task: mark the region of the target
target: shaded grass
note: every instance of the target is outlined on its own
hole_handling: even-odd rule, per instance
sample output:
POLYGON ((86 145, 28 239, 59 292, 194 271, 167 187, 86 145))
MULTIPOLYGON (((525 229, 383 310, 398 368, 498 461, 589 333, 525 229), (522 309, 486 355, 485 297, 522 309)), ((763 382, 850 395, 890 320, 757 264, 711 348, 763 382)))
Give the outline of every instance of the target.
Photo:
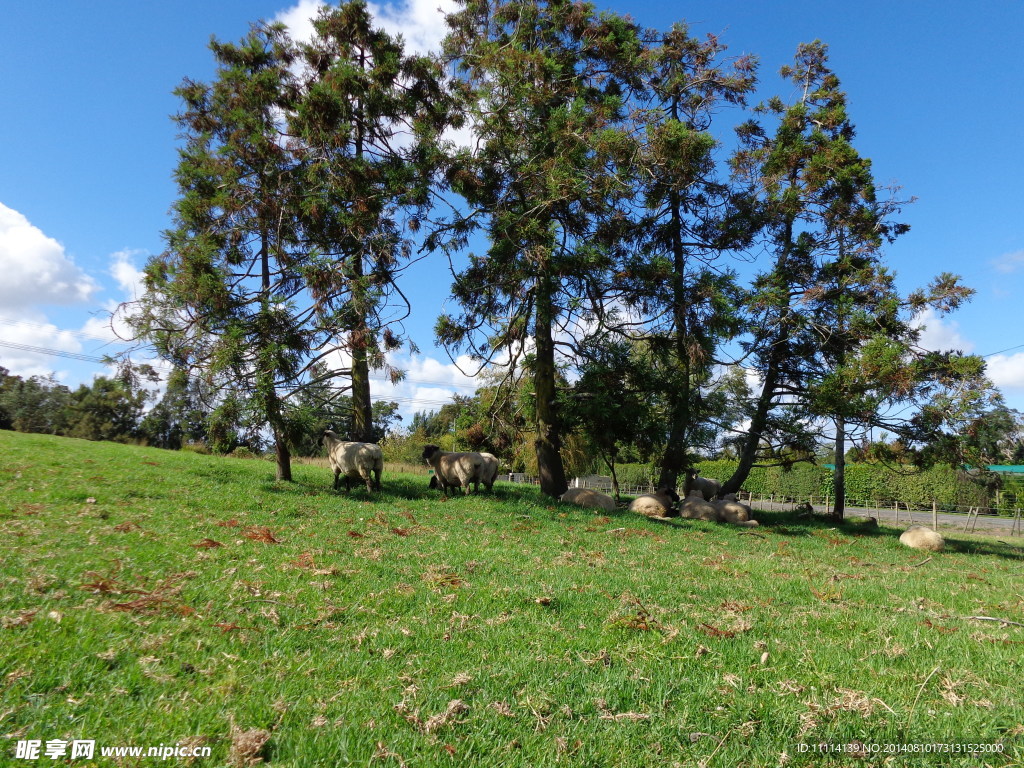
MULTIPOLYGON (((383 493, 332 493, 329 470, 296 464, 294 484, 276 484, 270 463, 0 432, 0 619, 0 734, 16 739, 96 739, 101 744, 204 744, 214 750, 206 765, 230 762, 233 729, 270 731, 260 756, 279 765, 537 766, 564 765, 846 765, 850 756, 800 752, 801 743, 1000 743, 1006 753, 979 757, 993 766, 1020 759, 1024 725, 1018 694, 1024 627, 966 618, 982 614, 1022 622, 1021 549, 988 539, 950 535, 950 551, 931 557, 900 546, 897 531, 846 526, 780 513, 758 513, 764 527, 750 531, 698 522, 654 523, 622 512, 603 516, 546 500, 533 488, 497 484, 495 494, 443 499, 417 475, 385 475, 383 493)), ((935 765, 978 765, 979 756, 935 755, 935 765)))

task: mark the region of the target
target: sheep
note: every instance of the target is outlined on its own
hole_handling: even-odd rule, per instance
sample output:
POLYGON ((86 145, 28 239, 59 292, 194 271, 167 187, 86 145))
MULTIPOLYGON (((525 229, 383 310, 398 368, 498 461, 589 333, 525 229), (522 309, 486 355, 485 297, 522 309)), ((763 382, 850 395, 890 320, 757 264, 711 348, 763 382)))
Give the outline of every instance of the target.
POLYGON ((628 506, 628 510, 642 515, 646 517, 660 518, 677 516, 672 506, 680 499, 674 489, 662 487, 653 494, 647 494, 636 497, 628 506))
POLYGON ((699 477, 698 472, 694 467, 687 471, 687 479, 684 485, 684 496, 689 497, 694 490, 699 490, 705 500, 710 501, 716 497, 720 492, 722 485, 720 481, 711 478, 699 477))
POLYGON ((680 517, 688 519, 697 519, 712 522, 720 522, 729 523, 743 527, 758 527, 759 523, 755 520, 750 519, 750 508, 736 501, 735 494, 727 494, 723 500, 712 502, 706 501, 700 490, 694 488, 680 506, 680 517))
POLYGON ((716 522, 721 518, 718 509, 712 504, 704 499, 702 492, 694 487, 680 505, 680 517, 688 519, 695 519, 716 522))
POLYGON ((424 447, 422 456, 426 463, 434 469, 434 480, 431 487, 439 486, 445 494, 452 488, 462 487, 464 494, 469 494, 469 484, 474 484, 474 491, 478 491, 480 482, 484 480, 485 468, 490 469, 488 461, 480 453, 470 452, 465 453, 445 452, 435 445, 428 445, 424 447))
POLYGON ((730 493, 723 496, 721 500, 713 502, 719 514, 719 521, 746 527, 758 527, 759 523, 750 517, 752 511, 749 506, 738 501, 735 494, 730 493))
POLYGON ((487 491, 491 491, 498 475, 499 467, 499 461, 497 457, 490 453, 482 452, 479 454, 484 458, 485 462, 481 481, 484 485, 487 491))
POLYGON ((325 430, 321 439, 327 450, 329 461, 335 477, 333 489, 338 491, 342 475, 345 479, 346 492, 350 491, 352 479, 360 479, 365 482, 368 492, 381 489, 380 479, 383 466, 382 450, 379 445, 372 443, 342 441, 333 430, 325 430))
POLYGON ((942 535, 937 532, 923 526, 918 525, 914 525, 910 527, 900 536, 899 541, 908 547, 936 552, 941 552, 944 548, 944 539, 942 535))
POLYGON ((608 511, 615 511, 617 507, 615 500, 612 497, 605 494, 591 489, 581 488, 569 488, 559 499, 564 502, 575 504, 580 506, 608 511))

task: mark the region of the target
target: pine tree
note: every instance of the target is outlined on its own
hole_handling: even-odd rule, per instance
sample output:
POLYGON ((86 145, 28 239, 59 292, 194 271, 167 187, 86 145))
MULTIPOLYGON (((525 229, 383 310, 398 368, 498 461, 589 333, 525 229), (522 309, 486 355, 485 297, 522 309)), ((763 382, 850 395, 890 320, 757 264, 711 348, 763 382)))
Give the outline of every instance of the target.
POLYGON ((278 480, 291 480, 291 450, 305 425, 292 402, 303 389, 346 376, 351 378, 356 436, 368 440, 373 431, 368 368, 383 365, 383 351, 401 343, 381 318, 408 246, 396 212, 404 206, 422 205, 426 197, 424 159, 432 155, 433 128, 438 121, 436 70, 425 60, 404 58, 400 42, 372 29, 366 4, 356 0, 317 17, 313 42, 296 47, 281 25, 257 24, 239 44, 211 42, 218 69, 212 84, 185 81, 176 92, 185 105, 176 119, 185 137, 176 174, 180 191, 165 252, 146 265, 147 293, 131 316, 138 336, 154 344, 161 356, 225 392, 216 409, 210 440, 224 447, 236 439, 238 427, 269 428, 275 446, 278 480))
POLYGON ((666 389, 668 434, 661 462, 659 485, 673 487, 692 459, 692 449, 699 446, 711 415, 707 393, 719 346, 737 333, 738 290, 724 252, 747 245, 754 229, 744 197, 719 178, 717 157, 720 147, 711 130, 713 117, 724 104, 742 105, 755 84, 755 60, 744 56, 729 63, 721 60, 725 47, 714 36, 702 41, 691 37, 685 25, 677 24, 648 50, 649 68, 644 72, 645 86, 635 111, 640 146, 632 165, 640 208, 633 218, 633 248, 614 277, 617 299, 637 311, 637 326, 627 333, 643 338, 655 364, 674 371, 671 387, 666 389))
POLYGON ((566 327, 593 309, 594 287, 610 266, 609 254, 591 238, 601 221, 610 216, 610 202, 623 186, 612 161, 627 139, 623 127, 628 92, 637 84, 636 73, 642 46, 636 25, 611 14, 598 15, 591 4, 564 0, 465 0, 449 20, 451 31, 445 43, 445 52, 454 64, 476 140, 476 151, 464 154, 449 175, 453 189, 465 197, 470 211, 455 230, 464 236, 454 243, 464 245, 466 232, 479 223, 488 237, 486 253, 470 256, 469 265, 458 273, 452 292, 463 310, 459 317, 443 316, 437 326, 438 339, 453 349, 464 348, 482 360, 504 354, 512 366, 526 361, 532 373, 535 402, 535 447, 542 490, 558 497, 567 487, 561 452, 564 426, 558 408, 556 349, 572 342, 566 327))

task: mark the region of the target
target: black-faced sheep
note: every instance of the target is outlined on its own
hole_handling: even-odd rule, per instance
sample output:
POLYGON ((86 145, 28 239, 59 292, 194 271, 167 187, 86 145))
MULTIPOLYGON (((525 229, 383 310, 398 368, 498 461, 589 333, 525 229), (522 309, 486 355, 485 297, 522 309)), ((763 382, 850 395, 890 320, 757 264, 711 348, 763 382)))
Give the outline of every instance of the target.
POLYGON ((644 516, 658 518, 671 517, 676 515, 673 505, 680 500, 678 495, 672 488, 659 488, 655 493, 638 496, 630 503, 628 508, 630 512, 634 512, 644 516))
POLYGON ((383 466, 383 458, 380 446, 374 443, 352 442, 342 441, 333 430, 326 430, 322 436, 322 442, 326 447, 331 468, 335 476, 333 488, 338 491, 341 477, 345 478, 346 493, 350 490, 352 479, 364 481, 368 492, 381 489, 380 479, 383 466))
POLYGON ((561 501, 574 504, 585 507, 607 511, 615 511, 617 507, 615 500, 610 496, 592 489, 580 488, 569 488, 560 498, 561 501))
POLYGON ((696 469, 692 468, 687 471, 687 477, 684 487, 684 496, 689 497, 694 490, 699 491, 705 500, 709 501, 713 499, 719 494, 722 485, 720 481, 711 478, 699 477, 696 469))
POLYGON ((944 551, 944 539, 942 535, 928 528, 919 525, 915 525, 908 528, 900 537, 899 541, 908 547, 936 552, 944 551))
POLYGON ((471 452, 460 453, 442 451, 437 445, 426 445, 421 456, 435 472, 431 485, 436 484, 446 495, 451 488, 462 487, 464 493, 468 495, 470 483, 474 484, 474 491, 479 491, 479 483, 484 480, 485 465, 489 467, 487 460, 479 453, 471 452))

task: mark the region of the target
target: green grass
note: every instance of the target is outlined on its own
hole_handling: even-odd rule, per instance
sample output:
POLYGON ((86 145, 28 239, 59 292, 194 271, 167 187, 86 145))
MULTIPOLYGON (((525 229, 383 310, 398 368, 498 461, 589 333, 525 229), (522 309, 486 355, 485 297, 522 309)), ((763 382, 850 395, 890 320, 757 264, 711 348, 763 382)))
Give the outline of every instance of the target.
MULTIPOLYGON (((800 752, 802 743, 1000 743, 1004 754, 874 755, 867 764, 1009 765, 1024 757, 1024 713, 1021 706, 1024 627, 967 618, 982 615, 1023 622, 1022 549, 990 539, 949 534, 948 551, 930 556, 902 547, 891 529, 868 530, 760 512, 762 527, 753 531, 690 521, 666 525, 622 513, 605 517, 548 501, 532 488, 497 484, 495 494, 441 499, 422 475, 385 475, 382 494, 333 493, 328 469, 295 464, 296 483, 276 484, 271 464, 0 431, 0 736, 0 764, 33 765, 12 759, 17 739, 95 739, 99 745, 199 744, 213 749, 192 765, 242 764, 241 733, 264 728, 270 735, 257 756, 281 766, 749 766, 850 765, 850 756, 800 752)), ((142 758, 124 765, 153 765, 161 760, 142 758)))

